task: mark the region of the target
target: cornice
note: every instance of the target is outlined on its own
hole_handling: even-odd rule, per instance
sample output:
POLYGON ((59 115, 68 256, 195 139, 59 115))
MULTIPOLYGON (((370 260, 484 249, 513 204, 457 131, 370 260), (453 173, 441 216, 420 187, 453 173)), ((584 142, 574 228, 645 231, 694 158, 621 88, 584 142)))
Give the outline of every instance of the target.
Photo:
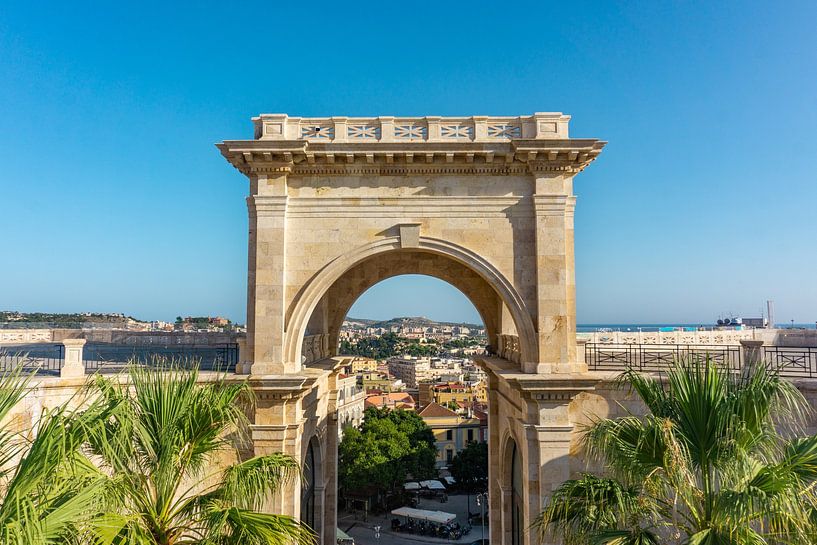
POLYGON ((279 141, 273 140, 225 141, 217 145, 223 156, 236 168, 247 176, 282 173, 298 176, 388 176, 411 175, 511 175, 527 174, 574 175, 582 170, 599 155, 606 142, 593 139, 517 140, 499 143, 461 142, 428 142, 370 143, 348 142, 316 143, 308 141, 279 141))

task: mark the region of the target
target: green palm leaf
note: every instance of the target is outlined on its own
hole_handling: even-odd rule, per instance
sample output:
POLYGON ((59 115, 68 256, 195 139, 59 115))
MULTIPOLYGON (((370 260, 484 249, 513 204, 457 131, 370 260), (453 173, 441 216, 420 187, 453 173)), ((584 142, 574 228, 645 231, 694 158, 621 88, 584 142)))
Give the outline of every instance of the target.
POLYGON ((586 430, 581 444, 590 458, 598 461, 609 471, 609 476, 586 475, 559 486, 536 522, 541 538, 554 533, 570 545, 589 544, 674 543, 688 545, 772 545, 817 544, 817 436, 796 437, 810 409, 799 390, 766 365, 750 363, 740 373, 718 366, 706 357, 677 362, 662 380, 630 371, 623 373, 618 382, 642 399, 647 414, 595 420, 586 430))

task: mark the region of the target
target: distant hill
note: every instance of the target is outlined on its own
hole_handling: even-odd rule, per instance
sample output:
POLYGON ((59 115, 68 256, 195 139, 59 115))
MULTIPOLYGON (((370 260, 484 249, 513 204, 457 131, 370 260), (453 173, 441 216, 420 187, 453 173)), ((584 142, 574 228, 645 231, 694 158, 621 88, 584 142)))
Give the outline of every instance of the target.
POLYGON ((121 326, 136 322, 141 323, 145 322, 124 314, 118 313, 80 312, 67 313, 59 312, 19 312, 15 310, 2 310, 0 314, 0 327, 6 328, 57 327, 75 328, 83 324, 93 323, 102 325, 121 326))
POLYGON ((0 311, 0 322, 17 323, 21 324, 32 323, 70 324, 79 323, 90 323, 88 322, 111 324, 121 324, 129 321, 142 322, 141 320, 119 313, 42 313, 36 312, 30 313, 26 313, 15 311, 0 311))
POLYGON ((397 317, 382 321, 363 318, 359 318, 347 317, 344 323, 344 325, 380 328, 389 328, 394 326, 419 327, 463 326, 474 329, 481 329, 483 325, 465 322, 451 322, 437 321, 424 317, 397 317))

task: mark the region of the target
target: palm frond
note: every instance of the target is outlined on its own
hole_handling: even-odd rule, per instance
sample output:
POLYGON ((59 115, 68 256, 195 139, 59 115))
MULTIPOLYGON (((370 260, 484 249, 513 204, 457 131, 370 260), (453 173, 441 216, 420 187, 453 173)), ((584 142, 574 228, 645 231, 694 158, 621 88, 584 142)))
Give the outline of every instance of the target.
POLYGON ((566 481, 555 490, 547 506, 533 524, 538 529, 540 539, 544 541, 550 535, 558 535, 564 538, 566 545, 582 543, 604 532, 625 531, 641 522, 648 522, 658 514, 659 506, 641 494, 640 490, 632 486, 626 486, 616 480, 585 474, 578 479, 566 481))
POLYGON ((287 455, 277 453, 269 455, 258 456, 231 466, 224 471, 220 493, 224 499, 237 506, 246 509, 260 509, 267 497, 283 485, 291 482, 300 475, 300 467, 295 459, 287 455))

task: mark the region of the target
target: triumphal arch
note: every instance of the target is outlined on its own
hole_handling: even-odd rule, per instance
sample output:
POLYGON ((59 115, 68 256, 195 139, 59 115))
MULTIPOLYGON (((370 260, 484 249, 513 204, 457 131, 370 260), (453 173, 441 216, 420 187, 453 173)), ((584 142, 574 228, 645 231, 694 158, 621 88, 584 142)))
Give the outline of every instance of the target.
POLYGON ((528 529, 553 487, 569 477, 568 451, 573 430, 567 406, 576 394, 593 387, 577 354, 575 322, 573 178, 600 154, 603 141, 568 137, 569 116, 556 112, 513 117, 440 117, 302 118, 276 114, 254 117, 255 139, 223 142, 217 146, 228 161, 249 178, 249 239, 247 348, 237 371, 249 375, 258 397, 253 430, 254 452, 282 451, 308 461, 309 475, 274 499, 272 509, 297 515, 313 525, 325 545, 333 544, 336 523, 337 383, 341 359, 336 357, 340 327, 349 308, 364 291, 385 278, 410 273, 431 275, 454 285, 473 302, 487 328, 490 350, 479 362, 489 376, 490 528, 492 543, 535 543, 528 529))

